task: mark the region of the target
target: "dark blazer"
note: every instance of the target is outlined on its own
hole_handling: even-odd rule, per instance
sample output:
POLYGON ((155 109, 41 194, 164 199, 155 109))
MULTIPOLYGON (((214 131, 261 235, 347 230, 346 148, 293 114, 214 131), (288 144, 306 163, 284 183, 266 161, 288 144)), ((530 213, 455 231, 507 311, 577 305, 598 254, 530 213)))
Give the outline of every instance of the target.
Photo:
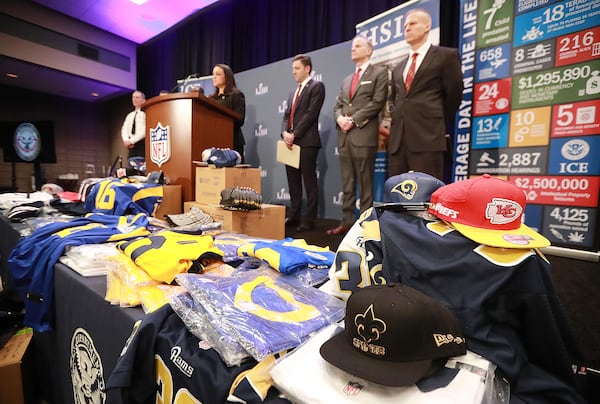
POLYGON ((392 73, 394 108, 392 115, 388 148, 388 153, 394 153, 398 151, 403 141, 407 150, 412 152, 441 151, 446 150, 446 142, 445 135, 449 129, 448 126, 460 104, 463 88, 463 78, 459 54, 457 49, 437 46, 431 46, 419 68, 416 73, 407 95, 403 75, 408 58, 403 59, 394 69, 392 73))
POLYGON ((339 132, 338 139, 338 144, 341 148, 348 140, 352 146, 364 146, 377 147, 379 126, 378 116, 385 104, 387 96, 387 89, 388 77, 386 68, 379 66, 375 66, 370 64, 362 75, 362 76, 351 100, 349 95, 351 83, 354 73, 347 76, 343 81, 341 89, 334 108, 334 117, 336 121, 339 116, 351 116, 357 125, 346 134, 339 132))
POLYGON ((241 146, 245 145, 245 142, 241 128, 245 121, 245 109, 246 111, 245 97, 244 93, 236 88, 232 93, 225 95, 216 95, 210 97, 218 102, 237 113, 240 117, 234 121, 233 144, 235 150, 237 146, 241 146))
MULTIPOLYGON (((298 99, 294 114, 294 125, 293 129, 294 139, 294 143, 303 147, 321 147, 321 141, 318 129, 318 119, 325 96, 325 88, 323 83, 310 79, 302 90, 298 99)), ((296 90, 292 90, 289 96, 286 110, 283 117, 281 128, 282 132, 287 130, 289 118, 296 90)))

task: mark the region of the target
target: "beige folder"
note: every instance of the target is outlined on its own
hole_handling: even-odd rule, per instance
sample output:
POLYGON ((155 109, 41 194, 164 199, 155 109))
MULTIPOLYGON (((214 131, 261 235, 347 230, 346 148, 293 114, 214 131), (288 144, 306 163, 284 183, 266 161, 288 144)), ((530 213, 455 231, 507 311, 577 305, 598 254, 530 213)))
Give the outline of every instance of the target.
POLYGON ((295 168, 299 168, 300 162, 300 153, 301 149, 300 146, 294 144, 290 150, 283 140, 277 140, 277 161, 295 168))

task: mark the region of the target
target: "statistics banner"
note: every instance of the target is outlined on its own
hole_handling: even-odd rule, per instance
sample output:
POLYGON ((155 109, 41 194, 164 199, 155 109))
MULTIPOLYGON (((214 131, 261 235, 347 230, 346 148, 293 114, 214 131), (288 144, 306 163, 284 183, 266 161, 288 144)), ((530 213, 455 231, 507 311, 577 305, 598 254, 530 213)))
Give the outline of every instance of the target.
POLYGON ((560 1, 556 0, 476 1, 461 0, 460 45, 465 87, 462 103, 457 114, 454 148, 453 181, 487 173, 504 178, 521 188, 527 195, 528 204, 525 214, 525 222, 549 239, 554 247, 597 253, 600 245, 598 222, 600 169, 600 0, 560 1))

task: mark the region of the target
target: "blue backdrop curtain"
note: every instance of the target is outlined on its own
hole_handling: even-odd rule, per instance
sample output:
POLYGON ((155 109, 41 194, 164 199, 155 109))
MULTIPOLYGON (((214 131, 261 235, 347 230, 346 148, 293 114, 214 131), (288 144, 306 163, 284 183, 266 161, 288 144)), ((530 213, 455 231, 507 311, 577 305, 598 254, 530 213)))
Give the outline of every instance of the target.
MULTIPOLYGON (((148 97, 156 95, 162 90, 170 90, 177 80, 191 74, 210 75, 215 63, 228 63, 236 73, 287 58, 299 53, 305 53, 349 40, 355 35, 355 24, 406 2, 386 0, 222 0, 188 18, 168 31, 138 47, 138 87, 146 92, 148 97)), ((440 9, 441 45, 454 46, 458 43, 458 28, 459 0, 443 0, 440 9)))

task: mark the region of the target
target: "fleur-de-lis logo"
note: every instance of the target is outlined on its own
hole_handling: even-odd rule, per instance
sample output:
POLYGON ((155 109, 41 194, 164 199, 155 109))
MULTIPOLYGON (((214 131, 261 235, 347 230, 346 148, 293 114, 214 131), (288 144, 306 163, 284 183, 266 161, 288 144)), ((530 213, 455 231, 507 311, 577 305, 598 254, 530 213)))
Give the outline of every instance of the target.
POLYGON ((418 188, 418 184, 413 180, 405 180, 393 187, 391 191, 393 193, 399 193, 401 197, 407 200, 412 200, 415 195, 418 188))
POLYGON ((381 334, 385 333, 387 328, 385 322, 375 317, 373 309, 373 305, 370 305, 363 314, 358 314, 355 316, 354 323, 357 328, 357 332, 363 339, 367 343, 378 340, 381 334))

